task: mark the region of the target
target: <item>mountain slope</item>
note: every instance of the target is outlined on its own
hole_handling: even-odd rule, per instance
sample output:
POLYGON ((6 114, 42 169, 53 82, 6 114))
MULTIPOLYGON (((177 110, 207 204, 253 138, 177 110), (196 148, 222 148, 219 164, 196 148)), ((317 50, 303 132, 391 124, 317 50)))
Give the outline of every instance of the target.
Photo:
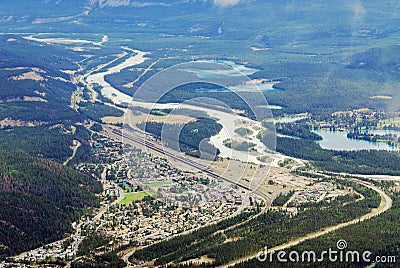
POLYGON ((78 67, 74 62, 81 58, 79 55, 54 46, 44 45, 36 42, 28 41, 20 37, 9 35, 0 35, 0 51, 1 55, 0 62, 0 121, 6 118, 14 120, 21 120, 25 122, 47 123, 67 121, 71 123, 81 119, 78 113, 69 107, 71 100, 71 95, 77 86, 73 84, 71 76, 61 70, 77 69, 78 67))
POLYGON ((93 194, 101 192, 101 185, 89 177, 81 174, 69 168, 48 160, 32 157, 20 151, 11 151, 0 147, 0 203, 2 208, 0 212, 0 257, 12 255, 61 238, 68 232, 72 232, 71 223, 78 220, 81 212, 85 209, 98 206, 98 201, 93 194))
POLYGON ((43 245, 55 240, 63 238, 65 234, 72 231, 71 224, 79 219, 86 211, 99 205, 98 199, 95 194, 100 193, 102 189, 101 183, 92 178, 77 172, 72 168, 61 165, 71 154, 72 140, 79 140, 82 145, 79 149, 73 163, 87 160, 90 156, 88 141, 88 131, 80 124, 86 117, 69 107, 72 92, 77 88, 70 75, 61 71, 67 69, 78 69, 74 62, 80 59, 80 55, 68 51, 60 47, 36 43, 13 35, 0 35, 0 202, 0 258, 2 258, 43 245))

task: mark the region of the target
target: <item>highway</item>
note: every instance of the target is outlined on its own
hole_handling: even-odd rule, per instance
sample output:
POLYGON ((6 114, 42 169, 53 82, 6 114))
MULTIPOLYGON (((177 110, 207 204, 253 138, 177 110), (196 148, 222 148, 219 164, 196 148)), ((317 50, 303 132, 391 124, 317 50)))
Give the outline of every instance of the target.
MULTIPOLYGON (((274 247, 268 250, 271 252, 275 251, 276 252, 292 247, 310 239, 314 239, 321 236, 355 224, 359 223, 377 216, 388 210, 392 207, 393 201, 388 194, 385 193, 385 191, 376 186, 371 183, 363 181, 356 179, 349 179, 352 181, 358 183, 375 191, 380 195, 381 201, 379 207, 375 209, 373 209, 368 213, 350 221, 342 223, 332 226, 323 228, 320 230, 312 232, 301 237, 296 238, 288 242, 274 247)), ((232 267, 239 263, 247 261, 257 257, 261 253, 259 252, 243 257, 232 261, 226 264, 217 267, 221 268, 225 268, 232 267)))

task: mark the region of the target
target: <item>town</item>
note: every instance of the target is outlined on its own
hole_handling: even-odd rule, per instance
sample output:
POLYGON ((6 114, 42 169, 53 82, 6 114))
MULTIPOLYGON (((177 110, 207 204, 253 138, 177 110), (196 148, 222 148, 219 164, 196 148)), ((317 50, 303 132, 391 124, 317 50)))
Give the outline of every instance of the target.
POLYGON ((40 263, 50 259, 64 261, 71 261, 79 256, 79 246, 86 236, 93 233, 113 239, 108 251, 124 245, 137 246, 144 246, 161 240, 235 215, 249 208, 251 200, 262 202, 260 198, 233 184, 218 178, 211 177, 201 172, 180 170, 170 165, 166 159, 152 155, 140 149, 104 136, 95 135, 91 143, 94 163, 85 163, 78 165, 76 169, 101 181, 104 189, 101 199, 101 208, 90 215, 83 217, 80 222, 72 224, 75 232, 67 238, 21 254, 14 258, 13 261, 20 262, 40 263))

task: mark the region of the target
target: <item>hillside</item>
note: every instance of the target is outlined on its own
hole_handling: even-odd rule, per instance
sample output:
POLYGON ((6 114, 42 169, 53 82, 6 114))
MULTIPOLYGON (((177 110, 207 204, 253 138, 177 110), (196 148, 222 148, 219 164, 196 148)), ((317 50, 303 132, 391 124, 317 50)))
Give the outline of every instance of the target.
MULTIPOLYGON (((30 122, 34 125, 59 122, 66 122, 71 123, 76 122, 82 119, 77 112, 70 108, 71 96, 76 87, 72 82, 71 76, 60 70, 73 70, 79 67, 73 62, 81 57, 77 54, 74 54, 58 47, 44 45, 36 42, 28 41, 22 38, 10 35, 0 35, 0 51, 2 56, 0 60, 0 121, 5 119, 20 120, 19 125, 26 125, 30 122)), ((4 121, 1 125, 7 125, 4 121)))
POLYGON ((86 209, 98 206, 98 201, 94 194, 101 192, 101 186, 98 182, 71 169, 51 161, 30 156, 19 150, 10 151, 0 147, 0 203, 2 208, 0 212, 0 241, 2 245, 0 252, 0 257, 12 255, 63 237, 66 233, 72 231, 71 223, 78 220, 80 214, 86 209))
POLYGON ((0 258, 16 254, 64 237, 66 233, 72 232, 71 224, 79 219, 82 214, 100 205, 96 195, 102 191, 102 185, 93 178, 79 173, 70 167, 66 167, 61 164, 71 156, 71 147, 73 140, 79 140, 82 144, 71 164, 89 159, 90 155, 88 140, 88 132, 83 126, 75 124, 87 118, 70 107, 71 95, 76 89, 71 76, 61 70, 73 70, 78 68, 76 63, 80 58, 79 54, 69 52, 60 47, 40 44, 12 35, 0 35, 0 207, 0 258))

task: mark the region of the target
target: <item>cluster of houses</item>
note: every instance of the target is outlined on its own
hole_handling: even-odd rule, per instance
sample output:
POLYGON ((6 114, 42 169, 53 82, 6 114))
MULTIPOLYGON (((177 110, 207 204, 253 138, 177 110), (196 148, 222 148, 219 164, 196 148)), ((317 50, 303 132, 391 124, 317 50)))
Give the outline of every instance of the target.
POLYGON ((296 191, 290 201, 290 206, 297 206, 301 204, 312 202, 319 202, 323 200, 327 200, 328 201, 335 197, 344 195, 350 192, 347 190, 342 190, 338 189, 330 182, 320 182, 304 188, 296 190, 296 191))
MULTIPOLYGON (((110 163, 106 172, 106 180, 110 180, 109 170, 113 169, 112 173, 117 175, 111 179, 119 186, 125 189, 125 195, 134 194, 138 191, 148 193, 149 198, 145 198, 128 203, 111 205, 104 214, 93 222, 91 228, 99 233, 111 236, 120 244, 127 244, 146 245, 168 237, 227 217, 244 208, 243 194, 236 186, 218 179, 212 178, 200 172, 183 171, 171 166, 166 159, 154 156, 134 147, 124 148, 124 158, 119 162, 110 163)), ((119 194, 115 188, 107 188, 105 195, 111 195, 119 194)))
POLYGON ((237 209, 230 204, 219 202, 207 202, 201 207, 183 208, 165 204, 163 205, 154 200, 149 200, 125 206, 115 206, 109 209, 95 225, 100 228, 96 228, 97 232, 112 236, 120 245, 128 244, 140 246, 147 245, 185 231, 202 226, 210 222, 218 220, 233 214, 237 209), (144 213, 150 211, 151 213, 144 213))
POLYGON ((375 111, 368 108, 360 108, 360 109, 345 111, 338 111, 331 114, 332 118, 331 122, 322 121, 316 123, 316 128, 328 129, 333 130, 342 130, 357 124, 368 122, 377 122, 381 118, 385 118, 385 112, 381 111, 375 111))
MULTIPOLYGON (((74 258, 78 249, 80 242, 82 242, 83 238, 80 234, 75 233, 74 235, 69 238, 64 239, 54 242, 33 250, 21 254, 13 259, 17 262, 29 262, 33 263, 42 262, 48 260, 70 260, 74 258)), ((76 223, 74 223, 74 227, 77 227, 76 223)))

